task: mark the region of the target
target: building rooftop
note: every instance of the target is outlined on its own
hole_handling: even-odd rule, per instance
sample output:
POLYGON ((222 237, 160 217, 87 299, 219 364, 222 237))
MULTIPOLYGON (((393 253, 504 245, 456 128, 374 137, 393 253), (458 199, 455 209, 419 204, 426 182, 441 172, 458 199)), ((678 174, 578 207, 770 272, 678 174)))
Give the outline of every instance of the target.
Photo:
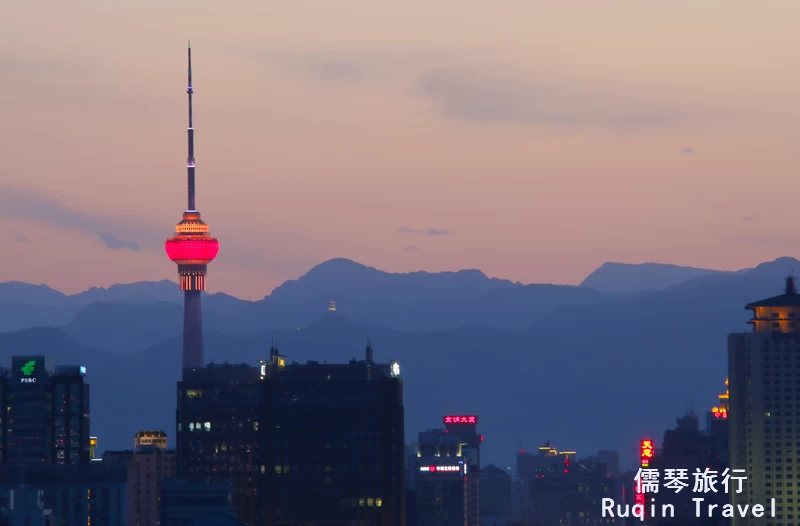
POLYGON ((762 300, 747 304, 744 309, 753 310, 758 307, 800 307, 800 294, 798 294, 795 284, 795 279, 793 275, 786 278, 786 286, 785 293, 777 296, 772 297, 762 300))

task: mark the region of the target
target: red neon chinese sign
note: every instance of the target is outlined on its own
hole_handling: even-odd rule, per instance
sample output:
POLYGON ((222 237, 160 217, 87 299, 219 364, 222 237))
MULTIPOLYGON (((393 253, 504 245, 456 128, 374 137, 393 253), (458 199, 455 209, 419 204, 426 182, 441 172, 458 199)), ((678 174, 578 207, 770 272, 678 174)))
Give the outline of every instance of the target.
POLYGON ((651 461, 654 457, 654 445, 652 440, 646 439, 641 441, 640 451, 641 467, 649 467, 651 461))
POLYGON ((449 415, 444 417, 444 424, 477 424, 477 416, 473 415, 449 415))

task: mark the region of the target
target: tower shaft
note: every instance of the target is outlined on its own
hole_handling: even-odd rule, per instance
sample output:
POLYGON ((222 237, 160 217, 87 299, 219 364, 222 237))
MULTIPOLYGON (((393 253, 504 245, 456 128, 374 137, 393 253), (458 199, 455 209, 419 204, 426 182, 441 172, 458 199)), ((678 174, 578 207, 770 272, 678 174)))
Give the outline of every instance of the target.
POLYGON ((183 369, 194 369, 204 367, 204 355, 202 313, 201 290, 185 290, 184 295, 184 318, 182 355, 183 369))

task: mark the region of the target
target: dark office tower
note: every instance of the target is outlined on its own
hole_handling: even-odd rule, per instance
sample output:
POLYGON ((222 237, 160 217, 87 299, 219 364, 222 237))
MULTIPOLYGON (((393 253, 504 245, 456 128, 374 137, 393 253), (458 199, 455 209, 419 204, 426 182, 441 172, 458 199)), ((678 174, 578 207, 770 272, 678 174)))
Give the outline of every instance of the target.
POLYGON ((512 498, 512 515, 514 520, 526 525, 533 524, 533 482, 536 477, 547 472, 557 472, 562 470, 565 464, 575 464, 576 456, 576 451, 559 451, 547 441, 544 445, 539 447, 537 451, 533 453, 522 450, 517 454, 516 463, 516 479, 514 483, 512 498))
POLYGON ((251 523, 256 521, 257 500, 256 491, 258 484, 255 478, 261 468, 257 457, 259 449, 259 414, 263 387, 259 368, 247 365, 211 364, 206 368, 184 371, 183 381, 179 382, 176 419, 177 427, 177 476, 193 479, 208 479, 211 483, 232 485, 232 497, 238 519, 251 523))
POLYGON ((550 472, 541 473, 532 480, 533 524, 538 525, 581 526, 590 525, 594 526, 619 524, 619 519, 602 516, 602 499, 609 498, 617 502, 621 501, 621 492, 618 487, 618 479, 611 477, 605 464, 593 464, 587 461, 572 463, 568 457, 563 457, 564 464, 550 472))
MULTIPOLYGON (((800 421, 795 418, 800 410, 800 357, 800 296, 797 292, 794 277, 788 277, 784 294, 748 304, 745 308, 753 312, 751 322, 754 332, 730 334, 728 340, 728 353, 730 404, 728 410, 731 469, 745 469, 747 478, 743 493, 732 492, 734 505, 761 504, 769 508, 772 498, 776 499, 777 515, 771 523, 786 526, 800 526, 800 513, 792 511, 800 494, 800 487, 796 487, 786 471, 778 469, 787 464, 782 460, 796 458, 800 441, 800 421)), ((762 526, 765 519, 735 517, 731 523, 735 526, 762 526)))
POLYGON ((373 349, 368 345, 365 360, 342 364, 286 364, 274 348, 268 362, 262 362, 264 398, 259 425, 263 432, 259 452, 263 461, 259 469, 263 474, 264 520, 260 523, 276 526, 314 525, 337 526, 403 526, 405 522, 404 487, 404 414, 402 382, 398 363, 378 364, 373 361, 373 349))
POLYGON ((416 521, 419 526, 471 526, 480 524, 480 502, 479 498, 480 470, 480 445, 483 437, 478 434, 476 429, 478 417, 474 415, 450 415, 442 418, 446 429, 433 429, 419 433, 417 457, 411 459, 410 474, 416 498, 416 521))
POLYGON ((511 521, 511 506, 512 480, 510 472, 493 465, 489 465, 482 468, 480 473, 481 483, 481 493, 480 502, 482 526, 505 526, 511 521))
POLYGON ((12 356, 12 368, 0 374, 0 464, 62 464, 67 465, 86 464, 90 462, 90 436, 89 387, 85 375, 86 367, 52 367, 48 358, 44 356, 12 356))
POLYGON ((169 258, 178 265, 180 287, 184 294, 183 354, 182 361, 184 369, 202 368, 204 364, 201 294, 205 290, 207 270, 207 265, 216 258, 219 250, 219 241, 209 235, 209 227, 201 218, 201 213, 196 209, 193 112, 192 99, 193 95, 192 76, 191 47, 188 47, 188 141, 187 178, 188 204, 181 221, 176 226, 174 236, 165 241, 165 249, 169 258))
MULTIPOLYGON (((700 430, 699 419, 695 414, 689 413, 677 419, 677 428, 665 431, 663 445, 649 466, 664 474, 668 470, 684 469, 691 475, 698 470, 703 471, 707 468, 722 473, 728 466, 721 462, 722 455, 715 449, 717 439, 710 434, 700 430)), ((691 500, 699 495, 690 491, 692 486, 678 492, 671 491, 659 500, 674 505, 674 517, 650 517, 647 523, 656 526, 678 525, 717 526, 730 524, 730 519, 718 517, 710 519, 706 517, 697 517, 695 503, 691 500)), ((706 504, 716 504, 720 507, 729 502, 730 496, 722 491, 703 495, 706 504)), ((684 481, 691 484, 693 480, 684 481)))
POLYGON ((477 433, 477 415, 448 415, 443 418, 446 431, 451 434, 461 437, 463 443, 462 452, 469 469, 468 484, 469 501, 468 506, 468 516, 469 526, 480 526, 480 471, 481 467, 480 454, 480 447, 484 437, 477 433))
POLYGON ((417 526, 467 526, 469 522, 469 487, 468 483, 469 463, 462 451, 463 441, 458 435, 450 435, 445 429, 432 429, 419 433, 417 458, 412 459, 411 471, 412 483, 416 500, 415 518, 417 526))

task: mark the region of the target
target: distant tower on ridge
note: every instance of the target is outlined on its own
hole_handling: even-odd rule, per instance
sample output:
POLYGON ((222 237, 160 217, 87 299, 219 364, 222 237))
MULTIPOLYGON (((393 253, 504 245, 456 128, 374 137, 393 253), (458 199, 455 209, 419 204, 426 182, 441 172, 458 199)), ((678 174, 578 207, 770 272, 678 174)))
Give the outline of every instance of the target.
POLYGON ((196 210, 195 193, 194 133, 192 115, 192 98, 193 94, 191 60, 191 48, 189 44, 188 51, 188 117, 189 115, 187 172, 188 180, 188 205, 181 222, 176 225, 174 236, 166 241, 165 248, 169 258, 177 264, 181 290, 185 293, 182 362, 183 369, 204 368, 201 294, 205 287, 205 280, 207 272, 207 264, 215 259, 219 250, 219 241, 210 236, 208 225, 201 220, 201 214, 196 210))

